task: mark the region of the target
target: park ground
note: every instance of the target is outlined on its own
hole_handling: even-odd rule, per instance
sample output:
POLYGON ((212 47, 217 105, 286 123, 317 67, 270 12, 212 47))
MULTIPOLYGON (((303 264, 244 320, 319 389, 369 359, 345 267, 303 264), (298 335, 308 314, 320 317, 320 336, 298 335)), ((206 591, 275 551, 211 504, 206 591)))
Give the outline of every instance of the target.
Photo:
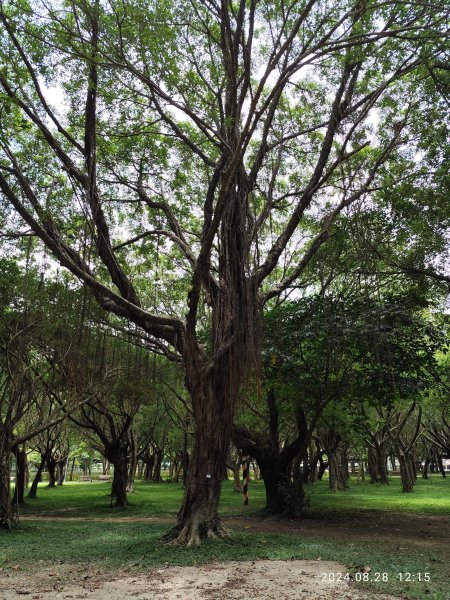
POLYGON ((303 598, 328 599, 400 598, 446 600, 450 598, 450 480, 435 476, 429 481, 419 480, 414 493, 404 494, 396 477, 387 488, 353 480, 348 490, 341 493, 329 493, 326 480, 307 488, 307 512, 304 519, 296 522, 265 517, 260 513, 265 501, 262 482, 251 482, 250 507, 242 507, 242 496, 233 492, 231 482, 225 482, 221 503, 221 513, 229 530, 229 538, 221 541, 209 541, 199 547, 189 548, 163 543, 161 537, 173 523, 183 493, 180 484, 137 484, 128 508, 119 510, 110 507, 107 482, 75 483, 52 489, 40 486, 37 500, 28 500, 21 512, 20 526, 10 533, 0 533, 0 600, 28 597, 34 599, 79 598, 119 600, 131 597, 139 599, 230 600, 236 598, 290 600, 303 598))

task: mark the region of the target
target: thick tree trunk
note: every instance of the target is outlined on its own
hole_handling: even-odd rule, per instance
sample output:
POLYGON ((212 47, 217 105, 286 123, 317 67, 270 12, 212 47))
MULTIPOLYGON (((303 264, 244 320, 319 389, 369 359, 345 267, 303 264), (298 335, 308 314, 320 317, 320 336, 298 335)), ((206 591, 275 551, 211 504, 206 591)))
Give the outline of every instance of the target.
POLYGON ((405 455, 403 452, 399 452, 399 458, 402 489, 404 492, 408 492, 413 491, 414 487, 416 483, 416 479, 414 471, 414 467, 412 459, 409 455, 405 455))
POLYGON ((56 468, 57 464, 55 460, 53 458, 49 457, 46 460, 47 468, 49 476, 49 480, 48 487, 52 488, 56 486, 56 468))
POLYGON ((202 538, 222 536, 225 531, 218 513, 218 506, 226 461, 228 455, 231 435, 234 404, 233 400, 226 396, 231 392, 223 382, 223 375, 220 371, 220 367, 212 373, 205 373, 205 366, 197 364, 195 360, 188 372, 186 382, 191 394, 195 427, 192 450, 182 506, 179 511, 176 529, 178 543, 198 544, 202 538))
POLYGON ((225 443, 223 432, 216 438, 212 434, 218 424, 214 399, 210 397, 209 402, 210 409, 203 412, 203 426, 197 425, 185 488, 183 503, 178 515, 178 523, 179 535, 177 540, 181 543, 196 544, 200 543, 201 538, 221 536, 225 532, 218 514, 218 506, 223 478, 224 460, 228 452, 229 435, 225 443))
POLYGON ((379 483, 383 485, 389 485, 387 466, 387 458, 383 447, 379 443, 375 441, 373 446, 369 444, 368 451, 368 459, 369 473, 371 477, 370 483, 379 483))
POLYGON ((12 505, 11 501, 10 486, 10 478, 11 474, 10 469, 10 447, 6 439, 0 439, 0 528, 10 528, 13 523, 12 505))
POLYGON ((334 451, 329 454, 329 489, 332 491, 343 491, 348 487, 347 483, 349 479, 347 457, 347 451, 341 441, 334 451))
POLYGON ((30 499, 36 498, 37 494, 38 483, 41 481, 42 475, 43 470, 45 465, 45 459, 41 457, 41 461, 39 465, 33 481, 29 491, 28 496, 30 499))
POLYGON ((105 454, 107 454, 108 460, 114 465, 114 474, 111 492, 112 502, 115 498, 114 506, 121 507, 128 505, 127 491, 128 477, 128 467, 126 457, 126 450, 118 443, 106 450, 105 454))
POLYGON ((66 476, 67 461, 68 459, 67 458, 57 462, 57 482, 59 486, 63 486, 66 476))
POLYGON ((154 455, 149 454, 144 457, 143 461, 145 465, 144 474, 144 480, 148 482, 152 480, 153 469, 154 465, 154 455))
POLYGON ((161 471, 162 468, 163 452, 162 450, 158 448, 155 453, 154 457, 154 461, 153 472, 151 478, 152 482, 158 483, 162 482, 161 471))

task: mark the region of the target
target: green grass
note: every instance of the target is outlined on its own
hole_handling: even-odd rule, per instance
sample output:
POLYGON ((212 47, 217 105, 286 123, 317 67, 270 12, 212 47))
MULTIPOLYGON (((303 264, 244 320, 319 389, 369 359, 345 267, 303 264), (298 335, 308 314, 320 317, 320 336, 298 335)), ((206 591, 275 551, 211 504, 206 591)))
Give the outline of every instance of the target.
POLYGON ((337 511, 372 510, 408 511, 416 513, 450 515, 450 476, 444 479, 437 475, 428 480, 418 479, 414 491, 410 493, 402 492, 399 477, 391 478, 389 486, 385 486, 352 480, 348 489, 343 492, 337 493, 328 491, 328 481, 322 481, 312 486, 307 486, 307 500, 309 508, 313 512, 337 511))
MULTIPOLYGON (((172 483, 157 484, 136 482, 135 491, 129 495, 130 505, 122 509, 117 509, 110 506, 110 483, 95 482, 89 483, 67 483, 62 486, 50 489, 41 483, 38 489, 38 498, 27 501, 22 514, 35 514, 44 512, 59 514, 63 516, 106 517, 123 516, 150 517, 175 516, 179 510, 183 495, 182 484, 172 483)), ((251 506, 244 511, 242 495, 234 492, 232 482, 225 482, 221 497, 220 508, 221 514, 229 516, 238 516, 261 510, 264 506, 265 493, 262 482, 252 482, 251 497, 251 506)))
MULTIPOLYGON (((3 569, 8 567, 35 568, 38 562, 43 565, 89 563, 89 568, 114 569, 125 569, 133 571, 143 571, 163 564, 192 565, 214 561, 267 559, 272 560, 312 559, 337 560, 346 565, 350 573, 354 573, 364 566, 371 566, 370 573, 385 572, 389 574, 389 583, 372 584, 371 589, 380 593, 403 594, 413 598, 432 598, 436 600, 443 600, 447 597, 443 590, 450 589, 450 582, 446 577, 448 566, 443 558, 431 551, 415 552, 406 548, 399 551, 388 550, 369 545, 342 544, 337 541, 275 534, 247 533, 232 531, 229 539, 218 541, 209 541, 198 547, 188 548, 161 543, 160 536, 167 530, 166 526, 153 524, 113 522, 102 523, 98 521, 82 522, 69 521, 64 523, 38 520, 23 522, 19 528, 10 534, 2 534, 0 549, 0 565, 3 569), (400 583, 396 578, 397 572, 417 572, 430 572, 431 583, 400 583)), ((317 570, 320 574, 320 561, 317 570)))
MULTIPOLYGON (((28 501, 23 513, 56 512, 66 516, 106 517, 121 516, 125 513, 131 516, 175 516, 180 506, 183 493, 181 485, 174 483, 153 484, 149 483, 137 483, 135 492, 129 495, 130 506, 120 511, 110 507, 110 484, 102 482, 90 483, 67 483, 60 487, 49 489, 44 484, 38 487, 38 498, 28 501)), ((393 478, 389 486, 372 485, 367 482, 351 481, 349 489, 339 493, 329 492, 327 481, 322 481, 306 488, 307 508, 312 513, 327 513, 335 511, 376 510, 405 511, 426 514, 450 514, 450 477, 443 479, 438 475, 429 480, 418 479, 415 490, 411 493, 402 493, 399 478, 393 478)), ((220 507, 221 514, 228 516, 236 516, 255 513, 264 507, 264 487, 262 481, 251 481, 250 486, 250 507, 244 511, 242 495, 233 492, 232 481, 224 483, 220 507)))
MULTIPOLYGON (((253 533, 240 530, 232 531, 229 540, 209 541, 196 549, 163 544, 160 538, 168 529, 167 525, 142 522, 99 521, 51 521, 42 516, 36 520, 24 521, 11 533, 0 533, 0 567, 7 568, 18 564, 25 569, 34 569, 40 560, 45 567, 60 562, 70 565, 86 564, 100 568, 143 570, 162 564, 193 565, 210 561, 269 559, 273 560, 310 559, 335 560, 346 565, 352 574, 365 565, 371 568, 370 573, 385 572, 389 573, 389 583, 370 584, 373 591, 411 598, 445 600, 450 597, 444 590, 450 589, 448 561, 431 548, 373 542, 319 538, 308 536, 253 533), (432 582, 401 583, 395 578, 398 572, 429 572, 432 582)), ((110 507, 110 483, 71 483, 52 490, 40 485, 37 499, 27 501, 22 514, 53 515, 93 518, 118 517, 175 517, 184 491, 179 484, 137 484, 135 493, 130 495, 130 506, 121 510, 110 507)), ((307 488, 308 510, 316 516, 350 512, 363 518, 366 510, 405 512, 444 515, 449 513, 450 478, 443 480, 437 476, 429 481, 419 480, 415 492, 403 495, 398 478, 387 487, 352 481, 350 488, 342 493, 329 493, 326 480, 307 488)), ((242 496, 233 492, 231 481, 224 484, 220 510, 224 516, 253 515, 264 507, 264 485, 255 481, 250 484, 250 507, 242 506, 242 496)))

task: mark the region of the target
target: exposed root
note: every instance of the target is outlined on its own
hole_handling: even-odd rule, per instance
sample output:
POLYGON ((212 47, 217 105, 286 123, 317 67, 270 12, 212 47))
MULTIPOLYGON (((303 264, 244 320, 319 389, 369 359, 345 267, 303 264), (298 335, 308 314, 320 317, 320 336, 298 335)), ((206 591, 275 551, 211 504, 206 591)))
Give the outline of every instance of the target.
POLYGON ((201 544, 203 540, 210 539, 220 539, 228 536, 228 532, 220 519, 216 518, 213 522, 204 523, 199 523, 199 519, 193 517, 192 520, 183 525, 178 524, 163 536, 161 540, 174 545, 178 545, 197 546, 201 544))

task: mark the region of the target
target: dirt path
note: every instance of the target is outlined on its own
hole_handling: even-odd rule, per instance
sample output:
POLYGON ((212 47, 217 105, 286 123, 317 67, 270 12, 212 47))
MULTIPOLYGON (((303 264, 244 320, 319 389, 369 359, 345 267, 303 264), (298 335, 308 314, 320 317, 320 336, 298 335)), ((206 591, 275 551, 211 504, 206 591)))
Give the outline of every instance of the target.
MULTIPOLYGON (((340 580, 336 574, 345 573, 345 568, 338 563, 329 561, 258 561, 245 563, 239 562, 216 563, 193 567, 171 567, 156 569, 138 576, 106 576, 102 574, 73 573, 69 583, 66 575, 50 571, 41 572, 39 577, 23 574, 7 574, 0 591, 0 600, 15 600, 26 598, 37 600, 56 600, 85 598, 89 600, 240 600, 329 600, 333 598, 341 600, 368 600, 374 597, 355 587, 355 582, 340 580)), ((392 596, 376 595, 378 599, 395 600, 392 596)))

